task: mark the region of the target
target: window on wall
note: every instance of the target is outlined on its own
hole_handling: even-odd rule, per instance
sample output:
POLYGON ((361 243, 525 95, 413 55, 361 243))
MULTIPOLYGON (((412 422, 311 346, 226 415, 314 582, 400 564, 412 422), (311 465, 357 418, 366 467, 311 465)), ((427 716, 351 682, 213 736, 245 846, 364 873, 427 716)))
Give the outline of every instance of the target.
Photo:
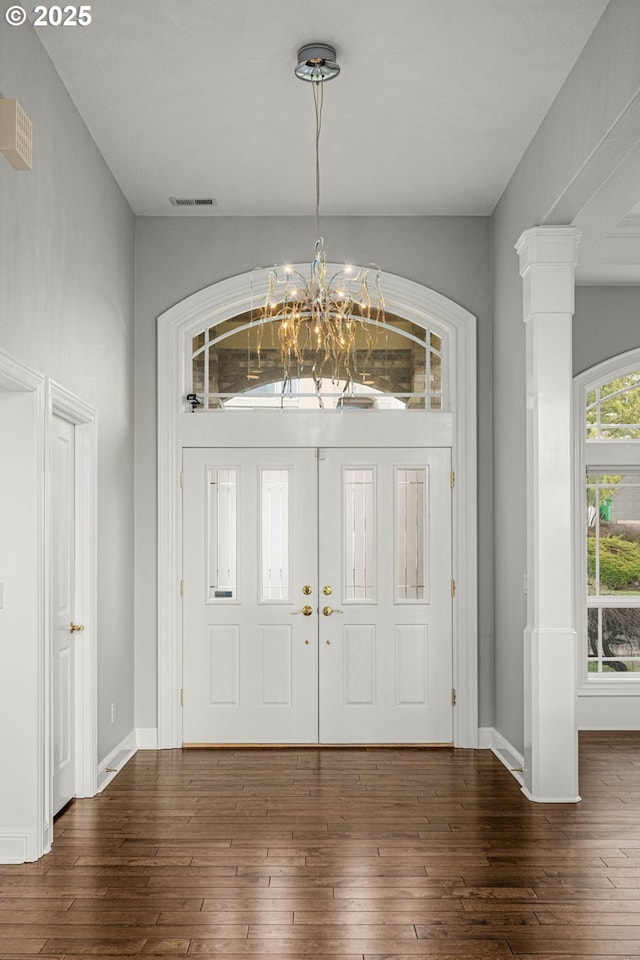
POLYGON ((582 572, 578 619, 585 642, 587 683, 606 678, 610 680, 640 680, 640 369, 601 382, 586 384, 582 392, 584 433, 579 458, 583 479, 578 498, 582 519, 582 572))
POLYGON ((597 474, 586 475, 587 567, 587 608, 588 670, 595 674, 640 672, 640 474, 597 474))
POLYGON ((586 421, 586 432, 587 440, 614 440, 640 439, 640 371, 636 371, 595 387, 587 392, 586 421))
POLYGON ((333 381, 330 376, 315 381, 311 370, 301 364, 295 376, 285 382, 275 324, 258 324, 248 313, 223 321, 191 336, 191 391, 201 402, 194 408, 201 411, 255 407, 291 409, 313 408, 400 409, 445 410, 447 401, 446 366, 446 340, 443 333, 387 313, 384 324, 371 321, 372 332, 370 341, 363 339, 362 349, 356 351, 360 378, 348 384, 345 377, 333 381))

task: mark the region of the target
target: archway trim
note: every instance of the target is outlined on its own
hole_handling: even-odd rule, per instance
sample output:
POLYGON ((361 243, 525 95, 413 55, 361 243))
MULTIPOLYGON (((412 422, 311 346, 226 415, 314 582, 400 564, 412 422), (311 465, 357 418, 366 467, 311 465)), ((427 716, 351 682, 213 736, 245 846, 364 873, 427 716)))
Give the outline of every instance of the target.
MULTIPOLYGON (((181 492, 179 484, 182 452, 180 421, 186 416, 184 399, 190 379, 191 350, 186 348, 191 334, 209 323, 214 324, 246 312, 262 296, 261 279, 254 271, 219 281, 180 301, 158 317, 158 629, 158 746, 168 748, 181 746, 180 696, 182 687, 181 660, 181 492)), ((457 700, 454 716, 454 745, 473 748, 478 746, 477 589, 477 463, 476 430, 476 318, 469 311, 440 293, 408 279, 383 272, 381 279, 388 311, 419 325, 444 332, 448 339, 445 377, 450 386, 447 404, 453 420, 452 462, 456 486, 453 514, 454 574, 457 595, 454 604, 454 674, 457 700)), ((307 270, 307 264, 293 264, 294 269, 307 270)), ((340 268, 338 264, 327 264, 328 271, 340 268)))

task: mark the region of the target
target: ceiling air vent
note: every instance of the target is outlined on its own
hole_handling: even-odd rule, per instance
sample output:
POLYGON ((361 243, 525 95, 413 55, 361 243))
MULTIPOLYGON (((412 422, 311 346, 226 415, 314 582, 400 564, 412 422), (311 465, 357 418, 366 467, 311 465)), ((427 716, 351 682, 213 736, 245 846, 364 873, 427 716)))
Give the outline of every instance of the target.
POLYGON ((177 207, 213 207, 217 206, 217 202, 215 198, 193 198, 169 197, 172 206, 177 207))

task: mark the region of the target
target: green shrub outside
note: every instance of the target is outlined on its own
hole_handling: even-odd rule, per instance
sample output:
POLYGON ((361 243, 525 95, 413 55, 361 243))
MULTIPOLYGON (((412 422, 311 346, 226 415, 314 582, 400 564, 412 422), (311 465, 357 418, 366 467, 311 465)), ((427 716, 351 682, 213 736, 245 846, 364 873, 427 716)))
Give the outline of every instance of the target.
MULTIPOLYGON (((613 589, 640 588, 640 544, 626 539, 620 536, 612 536, 600 539, 600 584, 613 589)), ((595 577, 595 540, 592 536, 587 539, 587 570, 590 577, 595 577)))

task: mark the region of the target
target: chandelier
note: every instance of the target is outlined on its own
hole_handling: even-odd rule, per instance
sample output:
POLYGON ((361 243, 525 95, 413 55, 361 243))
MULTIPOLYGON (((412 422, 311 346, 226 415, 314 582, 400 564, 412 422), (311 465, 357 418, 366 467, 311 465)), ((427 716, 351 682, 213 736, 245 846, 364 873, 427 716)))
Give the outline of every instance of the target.
POLYGON ((308 278, 290 265, 278 265, 268 269, 268 289, 265 300, 252 316, 257 322, 257 358, 259 371, 263 331, 269 327, 279 346, 285 390, 295 378, 311 377, 319 397, 323 377, 329 377, 334 384, 344 382, 343 392, 352 391, 355 383, 371 382, 367 377, 367 365, 378 333, 385 318, 385 305, 380 283, 381 269, 375 265, 341 267, 336 273, 329 274, 323 239, 320 235, 320 176, 319 147, 322 119, 324 83, 340 74, 335 48, 325 43, 311 43, 299 48, 296 77, 312 83, 315 116, 315 245, 308 278))

